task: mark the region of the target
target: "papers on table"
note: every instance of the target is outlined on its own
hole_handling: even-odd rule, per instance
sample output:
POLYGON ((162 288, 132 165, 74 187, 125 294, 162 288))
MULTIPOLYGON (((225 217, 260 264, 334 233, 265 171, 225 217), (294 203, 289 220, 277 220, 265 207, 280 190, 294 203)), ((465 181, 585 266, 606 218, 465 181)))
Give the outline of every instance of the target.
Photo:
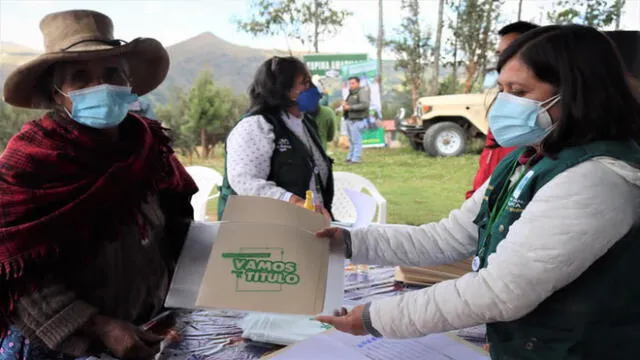
POLYGON ((407 284, 422 286, 428 286, 443 281, 458 278, 471 271, 471 258, 457 262, 456 263, 424 267, 397 267, 395 277, 397 281, 407 284))
POLYGON ((291 360, 296 359, 319 360, 332 360, 336 359, 351 360, 413 360, 417 359, 440 360, 489 360, 488 354, 478 347, 465 342, 451 334, 434 334, 422 338, 402 340, 395 340, 381 339, 370 336, 358 337, 336 331, 330 331, 325 333, 315 336, 283 350, 268 359, 275 360, 291 360))
POLYGON ((311 317, 305 316, 274 314, 259 313, 250 314, 243 319, 242 326, 243 332, 242 336, 251 340, 266 343, 285 345, 291 345, 326 331, 330 326, 314 320, 311 317))

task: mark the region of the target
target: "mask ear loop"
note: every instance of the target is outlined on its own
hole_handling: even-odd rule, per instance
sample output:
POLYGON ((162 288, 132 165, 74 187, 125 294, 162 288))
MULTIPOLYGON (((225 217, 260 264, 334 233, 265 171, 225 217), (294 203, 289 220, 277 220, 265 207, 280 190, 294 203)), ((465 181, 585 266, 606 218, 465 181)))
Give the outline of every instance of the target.
MULTIPOLYGON (((54 84, 54 89, 64 96, 70 99, 70 96, 55 85, 54 84)), ((59 104, 71 120, 72 119, 73 119, 72 115, 66 107, 67 106, 61 105, 59 104)))
MULTIPOLYGON (((545 153, 544 146, 544 140, 558 127, 559 123, 557 121, 555 122, 551 122, 551 125, 546 129, 545 134, 543 138, 540 143, 540 152, 544 154, 545 153)), ((546 106, 546 107, 542 109, 548 114, 547 110, 557 103, 560 99, 560 95, 556 95, 555 97, 548 100, 546 101, 550 100, 550 104, 546 106)), ((549 118, 551 121, 551 117, 549 114, 549 118)))
POLYGON ((54 84, 54 89, 64 96, 68 98, 70 98, 70 96, 55 85, 54 84))
POLYGON ((557 103, 561 98, 561 97, 558 93, 558 95, 552 97, 541 103, 541 110, 547 111, 549 109, 557 103), (549 104, 542 106, 543 103, 547 103, 549 104))
POLYGON ((550 98, 538 104, 539 108, 539 109, 537 113, 538 115, 538 119, 539 121, 541 115, 542 116, 548 119, 548 124, 546 120, 545 123, 547 124, 538 123, 547 129, 550 129, 553 125, 552 119, 549 113, 548 114, 548 109, 549 109, 557 103, 560 99, 560 95, 556 95, 556 96, 550 98), (548 104, 543 106, 542 104, 547 103, 548 101, 548 104))

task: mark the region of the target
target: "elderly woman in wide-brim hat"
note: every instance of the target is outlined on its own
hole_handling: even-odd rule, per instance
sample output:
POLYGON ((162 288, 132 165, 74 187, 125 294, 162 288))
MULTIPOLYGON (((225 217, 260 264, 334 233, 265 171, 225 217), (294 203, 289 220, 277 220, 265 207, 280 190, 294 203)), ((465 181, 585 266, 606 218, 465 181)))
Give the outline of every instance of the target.
POLYGON ((167 51, 155 39, 139 38, 127 43, 113 39, 113 24, 106 15, 91 11, 66 11, 45 16, 40 25, 44 37, 45 53, 15 70, 5 81, 4 101, 14 106, 50 110, 39 119, 26 124, 9 142, 0 160, 0 359, 66 359, 109 351, 121 358, 149 358, 157 352, 160 338, 137 328, 161 310, 173 267, 193 212, 189 202, 197 187, 175 158, 164 130, 159 123, 128 112, 130 103, 159 86, 167 74, 169 63, 167 51))

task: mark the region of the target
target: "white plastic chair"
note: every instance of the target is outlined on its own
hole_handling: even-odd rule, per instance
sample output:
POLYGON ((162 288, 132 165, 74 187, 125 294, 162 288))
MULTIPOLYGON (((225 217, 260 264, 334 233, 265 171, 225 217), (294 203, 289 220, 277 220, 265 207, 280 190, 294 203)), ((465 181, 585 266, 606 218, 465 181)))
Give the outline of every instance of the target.
POLYGON ((206 219, 208 201, 219 196, 218 187, 222 185, 223 179, 222 175, 217 171, 208 167, 198 166, 189 166, 185 168, 195 182, 199 189, 199 191, 192 196, 191 204, 194 210, 194 220, 199 221, 205 221, 206 219), (210 195, 215 188, 216 192, 214 195, 210 195))
POLYGON ((356 212, 355 207, 352 202, 346 194, 344 190, 346 188, 362 192, 373 197, 376 201, 377 207, 377 217, 374 223, 382 224, 386 224, 387 216, 387 201, 370 181, 364 177, 354 173, 346 172, 333 172, 335 193, 332 205, 332 211, 336 219, 341 222, 354 222, 356 219, 356 212))

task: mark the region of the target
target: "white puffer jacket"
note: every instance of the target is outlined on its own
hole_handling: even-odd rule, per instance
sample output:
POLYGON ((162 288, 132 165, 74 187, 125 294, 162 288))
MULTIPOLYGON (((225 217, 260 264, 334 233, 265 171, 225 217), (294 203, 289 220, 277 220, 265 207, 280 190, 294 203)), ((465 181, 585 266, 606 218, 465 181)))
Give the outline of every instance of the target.
MULTIPOLYGON (((523 212, 520 219, 511 226, 507 236, 488 259, 488 266, 478 272, 469 273, 458 279, 445 281, 428 288, 403 295, 373 302, 369 308, 373 327, 385 337, 394 338, 416 337, 491 322, 508 321, 520 318, 533 310, 550 295, 574 280, 623 236, 640 220, 640 170, 616 159, 600 157, 579 164, 558 175, 539 190, 523 212)), ((352 232, 353 262, 366 264, 424 266, 449 263, 467 258, 475 253, 478 239, 476 225, 472 222, 478 214, 487 183, 457 210, 452 211, 449 217, 438 222, 419 226, 372 226, 352 232)))

